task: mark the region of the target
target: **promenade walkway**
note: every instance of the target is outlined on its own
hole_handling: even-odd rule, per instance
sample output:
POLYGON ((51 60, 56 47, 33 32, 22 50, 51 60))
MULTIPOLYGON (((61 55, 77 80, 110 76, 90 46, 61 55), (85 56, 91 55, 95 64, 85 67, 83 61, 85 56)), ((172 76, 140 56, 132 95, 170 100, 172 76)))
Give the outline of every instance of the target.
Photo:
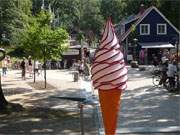
MULTIPOLYGON (((21 80, 20 75, 20 71, 14 70, 16 71, 9 71, 7 77, 2 78, 3 89, 7 99, 9 102, 20 103, 26 109, 20 113, 13 113, 9 115, 0 115, 0 134, 23 134, 27 135, 36 134, 38 135, 43 134, 74 135, 80 135, 80 129, 79 110, 77 102, 75 102, 53 98, 50 96, 65 96, 84 97, 84 88, 90 91, 91 87, 90 81, 83 81, 73 82, 73 78, 71 72, 68 70, 47 70, 47 76, 48 88, 43 90, 43 76, 41 75, 36 78, 37 80, 36 84, 41 84, 40 87, 33 85, 33 78, 28 78, 25 80, 21 80)), ((132 69, 128 67, 129 71, 128 76, 129 78, 127 90, 123 93, 119 120, 118 121, 118 134, 137 135, 179 135, 180 123, 180 95, 178 94, 168 93, 165 89, 156 87, 153 86, 150 71, 153 68, 149 67, 147 71, 138 71, 138 69, 132 69)), ((85 135, 98 135, 98 122, 100 122, 102 133, 103 134, 102 120, 97 119, 97 111, 94 110, 92 106, 85 105, 84 111, 85 135)), ((96 96, 97 92, 94 93, 96 96)))
MULTIPOLYGON (((47 71, 47 83, 48 81, 47 89, 43 89, 44 85, 43 81, 43 77, 44 76, 40 75, 36 77, 36 83, 34 83, 39 85, 33 85, 33 79, 28 77, 26 80, 22 80, 20 76, 21 70, 15 70, 13 71, 9 71, 7 76, 2 78, 2 85, 5 96, 8 101, 14 103, 19 103, 24 107, 24 111, 20 112, 15 112, 8 114, 0 114, 0 135, 4 135, 8 134, 13 135, 18 135, 20 134, 29 135, 33 134, 38 135, 44 134, 71 135, 80 135, 80 119, 79 112, 78 103, 73 101, 56 99, 50 96, 59 96, 82 97, 82 93, 80 81, 78 82, 73 82, 73 78, 71 73, 66 70, 51 70, 47 71)), ((97 127, 95 119, 95 113, 93 107, 87 104, 84 108, 84 122, 85 134, 90 135, 97 134, 97 127)))

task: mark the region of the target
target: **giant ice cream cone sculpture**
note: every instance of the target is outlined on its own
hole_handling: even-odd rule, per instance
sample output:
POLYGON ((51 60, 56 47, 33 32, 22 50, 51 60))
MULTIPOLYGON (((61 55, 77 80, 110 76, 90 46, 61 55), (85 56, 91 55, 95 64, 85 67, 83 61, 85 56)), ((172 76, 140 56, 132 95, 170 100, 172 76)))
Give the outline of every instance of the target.
POLYGON ((117 122, 118 115, 119 111, 120 103, 121 92, 127 87, 126 83, 127 79, 127 70, 125 66, 123 55, 121 51, 120 50, 120 46, 119 44, 116 36, 110 19, 109 19, 106 24, 102 39, 99 47, 96 53, 95 54, 95 58, 91 69, 92 75, 93 85, 95 89, 98 89, 101 108, 103 119, 104 126, 106 135, 115 135, 117 122))

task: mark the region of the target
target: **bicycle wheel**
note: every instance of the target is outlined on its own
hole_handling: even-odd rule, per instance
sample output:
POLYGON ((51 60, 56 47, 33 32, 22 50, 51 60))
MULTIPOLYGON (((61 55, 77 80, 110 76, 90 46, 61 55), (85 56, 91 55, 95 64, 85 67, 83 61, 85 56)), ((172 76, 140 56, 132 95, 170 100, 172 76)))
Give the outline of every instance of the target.
POLYGON ((158 86, 161 79, 161 77, 157 75, 155 77, 154 75, 152 79, 154 86, 158 86))

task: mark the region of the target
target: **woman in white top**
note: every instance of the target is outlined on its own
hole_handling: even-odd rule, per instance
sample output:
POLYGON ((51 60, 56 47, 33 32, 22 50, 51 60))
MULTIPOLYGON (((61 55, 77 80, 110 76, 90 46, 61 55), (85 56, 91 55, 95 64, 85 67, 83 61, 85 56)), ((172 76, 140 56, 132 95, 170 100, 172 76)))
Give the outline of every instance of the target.
POLYGON ((35 70, 34 68, 35 72, 36 73, 39 75, 40 74, 39 71, 39 61, 37 59, 35 62, 35 68, 34 66, 35 70))
POLYGON ((168 69, 167 74, 169 81, 170 85, 170 89, 171 87, 173 89, 175 86, 175 75, 177 74, 177 70, 176 61, 174 61, 168 64, 168 69))

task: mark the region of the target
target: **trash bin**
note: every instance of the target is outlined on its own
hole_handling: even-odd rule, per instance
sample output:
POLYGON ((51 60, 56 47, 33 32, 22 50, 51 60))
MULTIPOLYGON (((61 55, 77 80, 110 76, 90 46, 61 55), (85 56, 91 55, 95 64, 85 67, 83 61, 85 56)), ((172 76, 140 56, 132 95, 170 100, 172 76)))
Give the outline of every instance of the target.
POLYGON ((77 82, 79 78, 79 74, 78 71, 74 71, 74 82, 77 82))

